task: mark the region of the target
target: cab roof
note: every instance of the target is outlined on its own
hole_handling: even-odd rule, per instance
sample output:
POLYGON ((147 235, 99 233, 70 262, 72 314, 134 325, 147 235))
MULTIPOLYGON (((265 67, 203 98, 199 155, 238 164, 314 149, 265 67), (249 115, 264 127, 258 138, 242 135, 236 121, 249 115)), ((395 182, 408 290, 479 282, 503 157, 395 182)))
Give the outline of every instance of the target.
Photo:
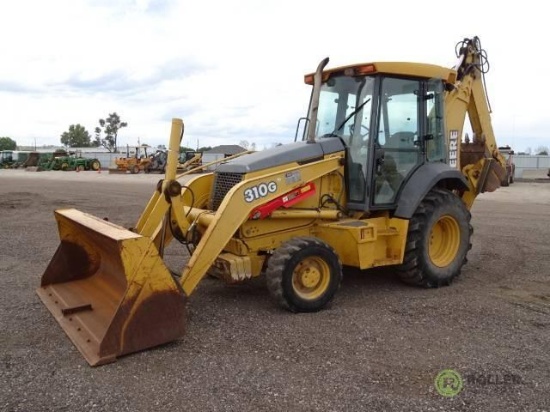
MULTIPOLYGON (((456 70, 440 66, 420 63, 400 62, 374 62, 372 63, 364 63, 345 66, 341 66, 336 68, 323 71, 323 82, 327 80, 331 76, 335 74, 344 74, 354 76, 380 74, 385 74, 401 76, 408 76, 426 78, 440 78, 448 83, 455 83, 457 74, 456 70)), ((306 84, 313 84, 314 73, 305 75, 304 80, 306 84)))

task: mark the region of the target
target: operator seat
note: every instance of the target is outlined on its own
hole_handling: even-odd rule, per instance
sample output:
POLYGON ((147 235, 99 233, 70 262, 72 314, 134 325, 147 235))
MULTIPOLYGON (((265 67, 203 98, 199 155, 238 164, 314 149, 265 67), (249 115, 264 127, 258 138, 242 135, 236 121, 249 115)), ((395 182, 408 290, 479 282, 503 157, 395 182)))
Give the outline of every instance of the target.
MULTIPOLYGON (((398 151, 401 149, 408 149, 415 148, 414 143, 415 132, 396 132, 388 138, 386 142, 378 147, 384 151, 383 162, 380 167, 379 172, 375 177, 375 195, 374 202, 379 204, 382 203, 392 203, 405 177, 399 171, 399 164, 409 155, 398 151), (391 188, 391 194, 386 190, 391 188)), ((416 153, 412 155, 416 158, 416 153)))
POLYGON ((363 170, 362 165, 358 163, 351 161, 349 164, 350 186, 349 188, 350 192, 349 197, 360 202, 364 197, 366 189, 366 181, 363 170))
POLYGON ((393 196, 395 196, 404 178, 399 172, 397 168, 397 164, 394 158, 391 154, 384 154, 384 161, 380 168, 380 173, 376 177, 375 181, 376 185, 375 187, 376 191, 375 193, 375 197, 380 193, 386 181, 393 192, 393 196))
POLYGON ((407 131, 400 131, 402 132, 397 132, 390 136, 390 137, 384 146, 385 148, 396 149, 410 149, 415 148, 414 140, 416 133, 407 131))

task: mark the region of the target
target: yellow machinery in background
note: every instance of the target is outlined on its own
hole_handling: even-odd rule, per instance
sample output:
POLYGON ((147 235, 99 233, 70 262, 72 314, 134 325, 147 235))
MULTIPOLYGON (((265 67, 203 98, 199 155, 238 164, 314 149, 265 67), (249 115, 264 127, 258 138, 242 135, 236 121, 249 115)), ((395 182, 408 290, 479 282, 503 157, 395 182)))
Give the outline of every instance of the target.
POLYGON ((132 154, 128 145, 127 148, 126 157, 119 157, 115 158, 115 168, 109 168, 109 173, 124 173, 129 172, 135 175, 141 171, 148 172, 152 162, 151 158, 147 152, 147 146, 142 145, 134 148, 132 154))
POLYGON ((176 174, 184 122, 173 119, 165 178, 158 185, 135 227, 130 230, 71 208, 55 211, 61 243, 44 274, 37 293, 91 366, 114 361, 116 357, 177 339, 184 334, 186 301, 207 273, 233 283, 264 275, 270 295, 281 307, 297 313, 321 310, 332 300, 341 282, 343 265, 364 269, 389 265, 404 282, 425 288, 449 285, 460 273, 471 245, 470 209, 478 193, 497 189, 506 176, 505 161, 499 153, 493 133, 483 81, 486 57, 476 37, 459 43, 457 65, 451 68, 415 63, 366 63, 325 70, 328 59, 323 60, 315 73, 305 76, 305 82, 313 86, 310 106, 302 140, 223 162, 214 172, 198 175, 182 186, 176 174), (163 262, 164 249, 175 238, 193 252, 180 275, 174 275, 163 262), (467 113, 474 135, 472 140, 461 138, 467 113))
MULTIPOLYGON (((179 163, 177 168, 179 172, 184 172, 188 171, 192 169, 199 168, 202 166, 202 152, 194 151, 188 151, 180 155, 179 163)), ((198 171, 202 169, 197 169, 198 171)))

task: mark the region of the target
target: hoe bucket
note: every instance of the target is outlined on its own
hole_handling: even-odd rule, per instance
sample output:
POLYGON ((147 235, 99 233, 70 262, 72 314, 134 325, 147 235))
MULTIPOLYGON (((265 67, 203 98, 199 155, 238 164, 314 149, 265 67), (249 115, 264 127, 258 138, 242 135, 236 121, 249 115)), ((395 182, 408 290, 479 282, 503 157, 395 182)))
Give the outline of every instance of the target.
POLYGON ((116 357, 175 340, 183 335, 185 326, 185 310, 186 298, 179 284, 173 279, 150 239, 113 224, 74 209, 55 210, 61 243, 43 275, 37 294, 91 366, 114 362, 116 357))

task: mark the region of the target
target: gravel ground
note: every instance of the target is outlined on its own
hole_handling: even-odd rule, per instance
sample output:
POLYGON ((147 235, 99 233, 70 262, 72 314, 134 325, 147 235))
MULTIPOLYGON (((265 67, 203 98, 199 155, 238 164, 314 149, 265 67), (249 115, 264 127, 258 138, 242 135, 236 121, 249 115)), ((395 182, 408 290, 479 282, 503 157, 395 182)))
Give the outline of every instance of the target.
MULTIPOLYGON (((480 197, 473 209, 474 245, 461 277, 452 286, 430 291, 402 285, 390 271, 346 271, 342 287, 329 309, 315 314, 289 314, 272 304, 261 278, 239 286, 228 286, 207 277, 190 299, 188 332, 181 340, 153 349, 121 358, 115 363, 91 369, 34 293, 41 276, 58 245, 57 229, 52 212, 55 208, 73 206, 127 227, 133 226, 160 176, 49 172, 37 173, 0 170, 0 326, 0 411, 156 411, 173 410, 230 411, 550 411, 550 224, 550 184, 521 182, 480 197), (464 390, 453 398, 442 397, 434 389, 434 378, 441 370, 452 368, 464 377, 464 390)), ((170 246, 167 258, 171 266, 182 266, 185 256, 181 247, 170 246)))

